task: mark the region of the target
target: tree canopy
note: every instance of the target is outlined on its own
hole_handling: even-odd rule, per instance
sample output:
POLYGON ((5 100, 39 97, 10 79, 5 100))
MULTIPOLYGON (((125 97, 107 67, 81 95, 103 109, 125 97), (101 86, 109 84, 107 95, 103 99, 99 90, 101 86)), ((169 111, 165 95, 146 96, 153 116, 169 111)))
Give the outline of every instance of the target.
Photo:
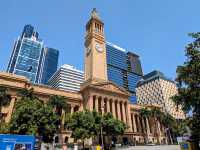
MULTIPOLYGON (((45 104, 40 100, 34 96, 26 95, 27 96, 23 96, 23 98, 16 103, 15 110, 13 114, 12 115, 11 121, 9 127, 9 129, 11 133, 20 134, 30 134, 38 136, 42 136, 42 140, 45 142, 52 142, 54 134, 55 134, 57 129, 56 126, 56 121, 57 123, 59 117, 55 113, 51 107, 45 104)), ((31 91, 27 92, 30 93, 31 91)))
POLYGON ((35 99, 39 99, 35 96, 34 91, 34 89, 33 88, 27 89, 29 88, 22 88, 24 89, 20 89, 18 93, 18 94, 21 98, 23 100, 24 99, 28 99, 32 100, 35 99))
POLYGON ((100 135, 100 130, 102 126, 103 129, 103 134, 106 135, 111 135, 115 136, 123 134, 125 130, 128 127, 123 122, 118 120, 113 117, 111 113, 105 113, 102 117, 102 115, 95 111, 92 112, 88 111, 84 111, 82 112, 76 112, 67 117, 66 118, 66 122, 65 122, 68 129, 70 129, 72 132, 72 137, 76 139, 77 140, 81 139, 83 143, 85 139, 87 139, 100 135))
POLYGON ((66 117, 66 124, 67 128, 71 130, 72 132, 72 137, 76 139, 76 140, 80 139, 81 140, 87 139, 91 137, 96 135, 97 133, 95 132, 99 130, 95 123, 95 118, 91 112, 87 111, 82 111, 84 112, 76 112, 71 115, 66 117))
POLYGON ((7 88, 3 87, 0 87, 0 124, 2 121, 2 115, 1 110, 2 112, 2 107, 5 106, 9 105, 11 100, 11 96, 6 92, 8 91, 7 88))
POLYGON ((186 46, 185 51, 186 60, 185 61, 182 65, 177 67, 177 71, 176 69, 177 75, 176 80, 178 84, 178 93, 177 95, 173 97, 173 99, 177 105, 178 106, 180 105, 187 114, 190 111, 192 111, 192 117, 190 121, 190 127, 192 131, 192 139, 194 139, 199 142, 200 138, 200 32, 197 33, 193 33, 189 34, 194 40, 186 46))
POLYGON ((112 114, 110 113, 105 113, 103 116, 102 120, 103 128, 103 133, 104 131, 106 135, 111 135, 115 136, 119 135, 123 135, 123 134, 125 130, 126 129, 128 128, 126 124, 125 123, 114 118, 112 114))
POLYGON ((49 99, 48 104, 49 105, 58 109, 68 110, 67 109, 67 105, 65 97, 56 95, 53 95, 55 96, 51 96, 49 99))

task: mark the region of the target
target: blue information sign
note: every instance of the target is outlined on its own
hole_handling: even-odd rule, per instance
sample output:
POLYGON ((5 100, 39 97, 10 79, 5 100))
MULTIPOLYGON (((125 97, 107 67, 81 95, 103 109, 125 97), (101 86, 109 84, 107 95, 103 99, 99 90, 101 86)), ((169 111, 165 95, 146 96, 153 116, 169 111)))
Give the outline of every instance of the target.
POLYGON ((4 134, 0 134, 0 150, 34 150, 35 138, 34 136, 28 135, 18 135, 4 134))

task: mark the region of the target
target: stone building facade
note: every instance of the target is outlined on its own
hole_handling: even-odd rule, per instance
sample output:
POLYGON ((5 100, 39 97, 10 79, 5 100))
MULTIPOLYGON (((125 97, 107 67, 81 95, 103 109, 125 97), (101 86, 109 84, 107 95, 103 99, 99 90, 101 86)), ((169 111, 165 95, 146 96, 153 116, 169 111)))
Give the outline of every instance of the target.
MULTIPOLYGON (((129 127, 129 128, 125 133, 120 139, 122 141, 123 138, 128 138, 128 141, 134 143, 144 143, 146 136, 146 132, 150 141, 156 144, 159 136, 159 139, 160 143, 167 143, 167 139, 165 135, 164 127, 157 121, 159 134, 157 137, 157 131, 154 131, 155 123, 149 118, 142 118, 139 113, 139 109, 146 107, 153 107, 151 106, 140 105, 134 104, 130 104, 128 99, 129 95, 127 91, 111 82, 94 83, 90 84, 84 88, 81 92, 67 92, 63 90, 54 89, 54 88, 43 85, 34 84, 24 77, 12 74, 1 72, 0 75, 0 87, 8 87, 8 93, 12 98, 9 106, 3 108, 2 111, 4 118, 5 122, 10 122, 11 116, 14 111, 14 106, 16 102, 20 97, 18 93, 20 89, 29 88, 34 88, 34 94, 40 99, 46 101, 51 97, 49 96, 57 95, 65 97, 70 109, 68 113, 72 113, 78 111, 82 111, 86 108, 90 110, 96 109, 98 112, 103 111, 103 113, 110 112, 112 113, 114 117, 125 122, 129 127), (102 111, 102 105, 104 109, 102 111)), ((71 132, 66 130, 62 130, 62 132, 57 134, 59 139, 59 143, 71 142, 74 140, 70 138, 71 132)))
MULTIPOLYGON (((148 107, 150 110, 152 106, 141 105, 131 104, 129 100, 130 93, 125 89, 108 80, 107 76, 106 53, 104 30, 104 25, 97 13, 95 9, 92 12, 91 17, 86 26, 85 49, 85 82, 81 84, 81 88, 79 92, 69 92, 53 88, 46 86, 33 84, 29 82, 26 78, 19 76, 11 74, 5 73, 0 73, 0 85, 9 88, 9 93, 12 97, 12 100, 9 106, 3 109, 2 113, 4 114, 5 121, 9 122, 11 115, 14 110, 14 105, 16 101, 20 98, 17 93, 19 89, 28 88, 33 88, 36 96, 45 101, 47 101, 50 96, 55 95, 64 96, 67 102, 71 109, 71 114, 75 111, 82 111, 85 109, 92 110, 96 109, 99 113, 101 111, 102 113, 111 112, 115 118, 122 121, 126 123, 129 127, 122 136, 118 138, 118 142, 122 142, 125 138, 130 143, 144 143, 147 138, 149 139, 149 142, 158 143, 167 143, 167 139, 164 128, 158 121, 153 121, 152 118, 145 118, 140 116, 139 111, 141 108, 148 107)), ((70 137, 71 132, 64 129, 56 136, 57 141, 62 144, 68 142, 72 142, 73 138, 72 140, 70 137)), ((94 140, 89 140, 94 143, 94 140)))

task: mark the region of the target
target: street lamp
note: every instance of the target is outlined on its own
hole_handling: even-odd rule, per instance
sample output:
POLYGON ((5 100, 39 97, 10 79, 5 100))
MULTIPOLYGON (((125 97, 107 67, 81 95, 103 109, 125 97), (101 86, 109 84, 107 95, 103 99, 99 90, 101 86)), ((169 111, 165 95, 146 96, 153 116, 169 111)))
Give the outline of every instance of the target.
POLYGON ((101 124, 101 132, 100 130, 101 137, 101 141, 102 149, 104 149, 103 146, 104 145, 103 140, 103 121, 102 123, 103 118, 104 104, 103 105, 101 108, 101 113, 102 111, 101 115, 102 113, 101 124))
POLYGON ((167 128, 165 129, 166 133, 167 137, 169 132, 170 144, 173 144, 173 140, 171 135, 170 128, 167 128))

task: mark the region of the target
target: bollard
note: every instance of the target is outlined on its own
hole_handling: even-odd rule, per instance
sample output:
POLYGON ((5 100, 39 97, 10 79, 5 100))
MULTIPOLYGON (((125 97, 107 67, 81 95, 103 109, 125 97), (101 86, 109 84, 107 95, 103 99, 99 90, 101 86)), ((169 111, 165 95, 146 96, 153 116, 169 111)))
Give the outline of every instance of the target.
POLYGON ((101 150, 101 146, 99 145, 97 145, 96 148, 96 150, 101 150))
POLYGON ((74 144, 74 150, 78 150, 78 145, 76 144, 74 144))

